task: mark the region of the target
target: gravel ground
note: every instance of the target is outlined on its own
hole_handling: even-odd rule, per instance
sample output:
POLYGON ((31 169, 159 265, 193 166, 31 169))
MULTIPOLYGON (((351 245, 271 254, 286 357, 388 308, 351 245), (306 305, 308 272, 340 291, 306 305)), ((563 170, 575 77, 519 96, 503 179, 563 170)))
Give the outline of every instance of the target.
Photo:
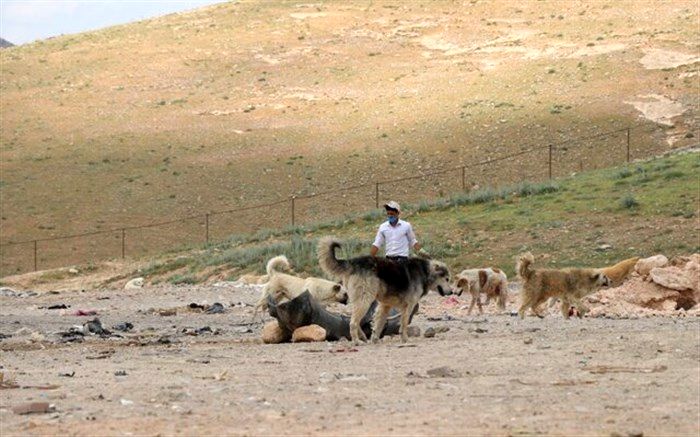
POLYGON ((376 345, 351 346, 350 342, 265 345, 260 342, 261 321, 253 317, 252 303, 258 298, 256 288, 219 283, 220 286, 155 287, 133 290, 45 293, 29 297, 0 297, 0 333, 11 337, 1 339, 3 384, 0 393, 0 432, 3 436, 60 434, 83 435, 269 435, 273 434, 452 435, 482 434, 697 435, 700 429, 700 320, 696 317, 655 317, 636 319, 589 318, 566 320, 555 314, 542 319, 529 317, 524 320, 496 312, 493 303, 485 315, 466 315, 464 296, 457 302, 429 293, 413 323, 424 332, 429 326, 441 330, 434 338, 418 337, 403 345, 394 337, 376 345), (119 337, 86 336, 82 341, 62 343, 60 334, 95 317, 72 315, 78 310, 94 310, 106 329, 128 320, 135 328, 119 337), (49 413, 24 415, 13 413, 13 406, 44 400, 55 408, 49 413), (212 304, 218 301, 226 307, 224 314, 208 314, 187 309, 189 303, 212 304), (208 326, 213 331, 190 335, 194 330, 208 326), (70 308, 50 310, 42 307, 64 304, 70 308))

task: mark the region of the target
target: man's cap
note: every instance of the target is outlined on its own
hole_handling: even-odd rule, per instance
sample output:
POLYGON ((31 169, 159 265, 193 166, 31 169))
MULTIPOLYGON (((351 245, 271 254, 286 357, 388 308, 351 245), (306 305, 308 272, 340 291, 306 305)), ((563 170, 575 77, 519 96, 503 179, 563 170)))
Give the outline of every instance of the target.
POLYGON ((390 201, 384 204, 384 208, 388 210, 390 209, 395 210, 400 213, 401 211, 400 206, 397 202, 393 201, 390 201))

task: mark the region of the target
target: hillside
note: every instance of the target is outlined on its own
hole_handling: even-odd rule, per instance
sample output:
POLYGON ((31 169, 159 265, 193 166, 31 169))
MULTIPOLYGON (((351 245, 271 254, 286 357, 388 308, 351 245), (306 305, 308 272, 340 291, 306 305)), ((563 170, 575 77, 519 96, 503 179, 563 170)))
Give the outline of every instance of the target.
MULTIPOLYGON (((700 192, 697 175, 700 168, 699 152, 696 147, 689 153, 682 153, 625 166, 587 172, 551 183, 517 185, 499 190, 484 189, 470 194, 458 194, 447 200, 404 205, 406 219, 414 225, 421 241, 435 257, 444 260, 455 271, 478 266, 498 266, 513 276, 515 255, 527 249, 535 253, 539 264, 549 266, 604 266, 634 256, 649 256, 660 253, 670 257, 700 252, 698 217, 700 213, 700 192)), ((275 255, 286 254, 299 274, 322 275, 316 260, 315 248, 318 237, 334 235, 347 242, 346 257, 366 254, 383 215, 376 211, 368 214, 349 215, 342 219, 281 231, 263 231, 253 235, 234 236, 225 242, 207 247, 198 247, 127 262, 114 261, 81 265, 72 273, 66 268, 5 277, 1 283, 5 286, 37 290, 84 289, 119 286, 132 277, 144 277, 149 284, 167 282, 176 284, 213 283, 222 280, 235 280, 245 273, 263 274, 266 261, 275 255)))
MULTIPOLYGON (((350 2, 308 3, 276 1, 242 1, 5 49, 0 54, 0 155, 1 243, 114 229, 265 202, 425 172, 632 126, 632 158, 641 158, 694 143, 698 134, 699 11, 694 1, 646 2, 350 2)), ((555 176, 624 162, 624 135, 557 150, 555 176)), ((546 157, 537 155, 466 175, 470 186, 490 186, 546 178, 546 157)), ((329 196, 299 206, 300 224, 373 208, 373 188, 341 198, 329 196)), ((211 234, 215 242, 237 233, 287 225, 286 208, 222 218, 211 234)), ((101 240, 61 242, 41 263, 45 268, 79 262, 78 252, 94 253, 96 260, 114 256, 119 244, 114 235, 101 240)), ((438 177, 419 185, 391 184, 381 195, 415 201, 454 191, 455 186, 438 177)), ((3 250, 3 274, 27 270, 29 247, 3 250)), ((139 234, 133 240, 153 242, 129 252, 135 256, 173 246, 173 241, 139 234)), ((164 230, 179 243, 201 242, 201 233, 186 229, 164 230)))

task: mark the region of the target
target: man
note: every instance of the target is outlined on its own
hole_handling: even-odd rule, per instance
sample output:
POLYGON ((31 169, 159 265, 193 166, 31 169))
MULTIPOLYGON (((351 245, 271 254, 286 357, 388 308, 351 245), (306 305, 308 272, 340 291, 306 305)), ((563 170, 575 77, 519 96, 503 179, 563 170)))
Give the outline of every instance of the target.
POLYGON ((400 262, 408 259, 410 247, 412 247, 416 250, 418 255, 429 258, 429 254, 421 247, 416 238, 414 232, 410 223, 399 219, 400 211, 400 205, 394 201, 390 201, 384 205, 387 214, 388 220, 382 223, 379 227, 375 240, 370 249, 370 255, 375 257, 382 246, 385 246, 386 258, 400 262))

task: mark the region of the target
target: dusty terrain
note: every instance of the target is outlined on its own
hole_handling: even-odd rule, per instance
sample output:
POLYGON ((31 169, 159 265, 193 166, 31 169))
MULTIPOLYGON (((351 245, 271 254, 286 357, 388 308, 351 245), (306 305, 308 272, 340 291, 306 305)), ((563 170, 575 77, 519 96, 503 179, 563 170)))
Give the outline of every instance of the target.
MULTIPOLYGON (((77 435, 302 434, 418 434, 422 435, 473 434, 697 435, 700 424, 699 319, 693 316, 653 317, 634 319, 589 318, 566 321, 554 313, 543 319, 530 317, 522 321, 507 314, 496 314, 492 304, 485 315, 466 315, 467 298, 450 299, 428 294, 414 323, 424 332, 428 327, 450 329, 431 338, 413 338, 406 346, 391 338, 382 344, 353 347, 347 342, 264 345, 259 341, 261 323, 253 321, 251 305, 258 295, 254 287, 222 283, 205 287, 152 287, 135 290, 107 289, 95 291, 42 292, 30 297, 0 296, 0 333, 12 336, 0 340, 3 387, 0 391, 0 432, 4 435, 73 434, 77 435), (127 321, 135 327, 120 337, 87 336, 82 342, 61 343, 59 333, 94 318, 70 315, 79 310, 96 310, 105 328, 127 321), (54 412, 24 416, 13 413, 11 408, 30 401, 47 401, 55 406, 54 412), (207 314, 186 309, 190 303, 209 304, 220 302, 227 308, 225 314, 207 314), (186 333, 207 326, 213 331, 195 336, 186 333), (50 310, 42 307, 64 304, 69 308, 50 310)), ((507 310, 514 310, 516 295, 512 296, 507 310)))

